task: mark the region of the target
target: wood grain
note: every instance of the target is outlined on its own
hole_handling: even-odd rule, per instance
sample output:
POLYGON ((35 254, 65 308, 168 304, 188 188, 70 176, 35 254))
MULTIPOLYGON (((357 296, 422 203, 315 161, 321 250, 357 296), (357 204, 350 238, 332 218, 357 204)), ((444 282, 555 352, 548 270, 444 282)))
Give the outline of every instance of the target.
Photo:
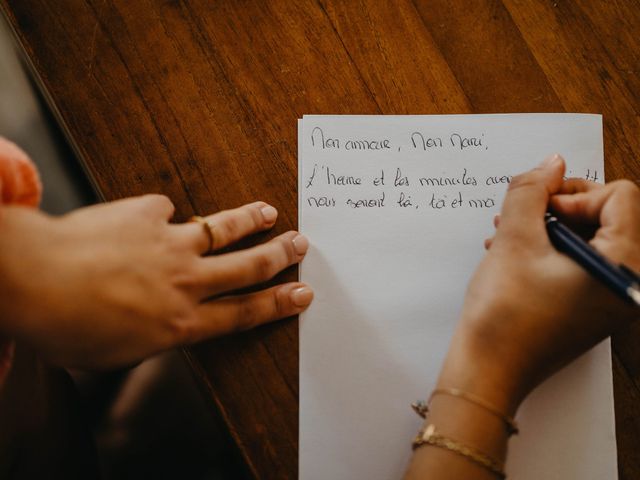
MULTIPOLYGON (((154 191, 170 195, 177 207, 176 221, 258 199, 273 203, 281 214, 274 232, 258 237, 255 242, 297 227, 296 162, 297 142, 296 119, 307 113, 405 114, 568 111, 603 113, 607 179, 640 178, 639 94, 640 14, 635 2, 488 0, 451 1, 437 0, 378 2, 374 0, 228 1, 193 1, 11 0, 1 3, 36 78, 100 195, 107 200, 154 191)), ((205 343, 185 352, 213 406, 222 414, 253 478, 297 478, 298 340, 296 320, 289 320, 239 336, 205 343)), ((640 477, 640 465, 635 449, 639 441, 640 355, 635 352, 640 333, 636 328, 615 340, 614 373, 620 472, 623 479, 640 477)), ((275 280, 295 279, 293 268, 275 280)))

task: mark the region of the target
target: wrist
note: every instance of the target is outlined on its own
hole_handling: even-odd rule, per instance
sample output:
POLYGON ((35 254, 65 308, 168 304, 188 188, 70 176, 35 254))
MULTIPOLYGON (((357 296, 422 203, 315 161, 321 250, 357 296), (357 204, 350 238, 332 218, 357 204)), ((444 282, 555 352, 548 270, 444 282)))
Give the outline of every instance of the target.
POLYGON ((430 410, 425 424, 433 425, 438 432, 443 435, 484 454, 501 463, 506 456, 507 444, 510 436, 502 419, 479 406, 460 397, 441 394, 432 397, 430 403, 430 410))
POLYGON ((47 242, 39 242, 36 249, 32 245, 33 235, 46 235, 49 230, 46 223, 47 217, 31 208, 7 206, 0 213, 0 331, 5 334, 16 336, 21 330, 24 324, 28 323, 36 311, 43 308, 41 298, 45 293, 41 287, 41 277, 48 272, 45 265, 41 260, 49 255, 46 250, 47 242))
POLYGON ((436 389, 457 389, 480 399, 493 407, 497 411, 508 417, 513 417, 526 394, 522 379, 518 374, 517 361, 511 362, 501 362, 495 361, 495 356, 471 343, 466 339, 455 337, 445 359, 437 382, 436 389))
POLYGON ((407 473, 406 479, 423 478, 426 471, 438 472, 440 478, 468 478, 493 480, 503 475, 495 472, 503 472, 508 442, 510 435, 502 414, 496 415, 493 411, 463 397, 439 392, 431 396, 425 424, 414 442, 418 445, 407 473), (429 439, 433 439, 432 435, 436 435, 444 443, 433 443, 424 436, 429 434, 429 439), (440 470, 443 464, 447 465, 446 471, 440 470))

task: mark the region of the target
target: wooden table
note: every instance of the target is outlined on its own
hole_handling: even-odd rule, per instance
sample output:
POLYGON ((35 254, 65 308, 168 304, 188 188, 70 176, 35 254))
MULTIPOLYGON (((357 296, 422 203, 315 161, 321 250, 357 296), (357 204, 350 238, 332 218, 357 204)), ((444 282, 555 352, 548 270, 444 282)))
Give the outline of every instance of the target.
MULTIPOLYGON (((296 227, 296 119, 309 113, 414 114, 508 112, 592 112, 603 113, 607 179, 640 178, 640 11, 637 2, 487 0, 345 1, 202 1, 5 0, 2 5, 38 82, 101 197, 106 200, 150 192, 167 193, 177 205, 177 220, 259 199, 272 203, 282 212, 273 235, 296 227)), ((298 337, 295 319, 246 334, 204 344, 186 351, 214 406, 223 417, 252 475, 264 479, 297 478, 298 372, 298 337)), ((613 360, 620 478, 640 479, 640 354, 636 353, 640 326, 615 339, 613 360)), ((295 279, 293 269, 278 279, 295 279)))

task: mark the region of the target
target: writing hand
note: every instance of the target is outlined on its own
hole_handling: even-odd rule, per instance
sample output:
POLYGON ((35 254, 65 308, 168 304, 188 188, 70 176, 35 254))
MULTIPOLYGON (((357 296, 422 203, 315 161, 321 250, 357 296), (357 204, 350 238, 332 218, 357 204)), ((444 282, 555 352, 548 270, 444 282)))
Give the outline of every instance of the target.
MULTIPOLYGON (((148 195, 77 210, 66 216, 55 218, 25 208, 7 207, 1 211, 0 264, 0 329, 32 345, 46 358, 59 365, 81 368, 106 368, 129 364, 162 350, 254 327, 263 323, 298 314, 311 302, 313 293, 305 284, 288 283, 244 295, 228 295, 231 291, 266 281, 285 268, 301 261, 308 247, 308 240, 295 232, 288 232, 253 248, 211 256, 202 256, 209 247, 209 239, 200 223, 169 224, 175 208, 165 196, 148 195)), ((271 228, 277 217, 276 210, 261 201, 235 209, 217 213, 205 219, 213 226, 215 250, 225 247, 248 235, 271 228)))
MULTIPOLYGON (((556 370, 638 316, 637 310, 615 295, 572 260, 554 249, 546 233, 544 215, 549 205, 569 224, 586 223, 597 229, 590 242, 603 254, 634 269, 640 269, 640 191, 629 182, 617 182, 603 186, 579 180, 562 181, 565 166, 561 156, 547 158, 538 169, 513 178, 504 202, 495 237, 486 243, 488 251, 469 284, 461 317, 438 380, 438 388, 461 390, 483 400, 504 415, 513 416, 520 403, 531 390, 556 370)), ((432 398, 428 420, 444 435, 480 450, 497 462, 504 463, 508 437, 504 421, 484 408, 463 399, 441 395, 432 398)), ((495 478, 494 474, 468 460, 437 448, 417 449, 405 476, 407 480, 422 478, 451 479, 455 478, 484 479, 495 478)))
POLYGON ((544 214, 550 204, 556 213, 569 223, 589 223, 598 228, 590 242, 603 254, 634 269, 640 269, 640 190, 630 182, 615 182, 605 186, 580 180, 563 181, 564 162, 559 155, 548 159, 541 167, 513 179, 506 197, 495 237, 488 244, 488 253, 477 270, 469 286, 460 323, 455 335, 440 381, 456 387, 483 391, 478 393, 508 411, 513 411, 528 392, 553 372, 638 316, 637 311, 617 297, 568 257, 556 251, 547 236, 544 223, 544 214), (467 362, 474 365, 463 377, 479 369, 483 376, 472 385, 458 385, 466 380, 457 377, 467 362))

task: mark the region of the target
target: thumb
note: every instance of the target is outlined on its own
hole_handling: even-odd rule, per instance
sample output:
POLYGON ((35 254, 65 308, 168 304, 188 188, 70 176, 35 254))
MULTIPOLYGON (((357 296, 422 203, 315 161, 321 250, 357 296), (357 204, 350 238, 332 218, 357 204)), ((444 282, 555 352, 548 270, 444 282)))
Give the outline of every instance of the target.
POLYGON ((524 236, 529 237, 544 234, 546 239, 544 217, 551 195, 559 191, 563 183, 563 177, 565 169, 564 159, 560 155, 556 154, 545 159, 537 168, 513 178, 508 190, 502 207, 500 227, 497 232, 496 239, 497 242, 501 234, 524 236))

